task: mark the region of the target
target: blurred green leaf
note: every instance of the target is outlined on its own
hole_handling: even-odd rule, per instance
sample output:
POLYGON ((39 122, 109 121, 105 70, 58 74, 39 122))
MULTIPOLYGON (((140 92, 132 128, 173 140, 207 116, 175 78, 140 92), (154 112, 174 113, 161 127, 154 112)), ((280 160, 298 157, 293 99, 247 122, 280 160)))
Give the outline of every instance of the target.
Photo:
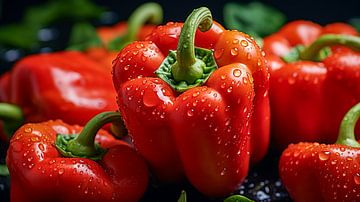
POLYGON ((351 24, 354 28, 355 27, 358 32, 360 32, 360 17, 356 17, 358 18, 352 18, 348 21, 350 25, 351 24))
POLYGON ((226 28, 231 29, 235 29, 246 33, 254 37, 263 37, 275 32, 285 23, 286 19, 285 15, 276 9, 259 2, 252 2, 248 4, 228 3, 224 7, 224 21, 226 28))
POLYGON ((22 22, 15 24, 7 25, 0 27, 0 44, 2 44, 16 47, 21 48, 29 49, 35 46, 39 43, 37 36, 38 30, 55 22, 63 20, 68 20, 72 22, 77 22, 100 17, 101 13, 105 10, 101 7, 100 7, 89 0, 52 0, 40 5, 32 6, 27 9, 23 18, 22 22))
POLYGON ((255 201, 251 200, 244 196, 240 195, 233 195, 229 197, 224 200, 224 202, 253 202, 255 201))
POLYGON ((101 41, 98 35, 97 34, 95 27, 93 26, 89 23, 78 23, 73 26, 70 36, 69 46, 68 49, 83 51, 91 47, 97 47, 102 45, 101 41))
POLYGON ((0 164, 0 176, 8 176, 9 175, 9 171, 6 165, 2 164, 0 164))
POLYGON ((1 26, 0 29, 0 44, 3 45, 7 45, 16 47, 20 48, 29 49, 37 45, 38 45, 37 34, 38 27, 29 26, 24 24, 11 24, 9 25, 1 26))
POLYGON ((100 7, 88 0, 53 0, 46 3, 48 4, 31 7, 26 11, 24 18, 24 23, 35 26, 45 26, 60 20, 68 19, 75 22, 94 18, 98 18, 104 10, 100 7))

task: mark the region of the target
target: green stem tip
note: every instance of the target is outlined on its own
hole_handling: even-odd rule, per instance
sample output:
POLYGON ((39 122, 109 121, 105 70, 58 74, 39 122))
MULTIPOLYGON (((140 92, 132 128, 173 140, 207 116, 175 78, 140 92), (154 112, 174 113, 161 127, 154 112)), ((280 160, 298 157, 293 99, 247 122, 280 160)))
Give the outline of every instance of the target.
POLYGON ((360 148, 360 144, 359 143, 356 139, 354 132, 355 128, 357 122, 360 117, 360 103, 358 103, 358 104, 351 108, 344 117, 341 123, 340 128, 339 135, 337 140, 336 143, 346 145, 352 147, 360 148))
POLYGON ((181 31, 177 48, 176 56, 177 60, 172 66, 172 75, 176 81, 185 81, 190 84, 194 83, 198 79, 203 77, 204 70, 206 66, 205 62, 195 57, 195 45, 194 47, 195 39, 195 34, 198 27, 202 33, 210 29, 212 25, 212 17, 211 13, 209 9, 205 7, 200 7, 202 8, 195 9, 188 17, 185 22, 181 31))
POLYGON ((300 59, 305 60, 316 61, 320 51, 324 48, 329 46, 338 45, 342 45, 352 49, 356 51, 360 51, 360 37, 348 35, 332 34, 328 34, 320 37, 309 46, 300 52, 300 59))
POLYGON ((112 50, 118 51, 130 43, 136 40, 137 40, 137 36, 142 26, 147 22, 153 24, 159 24, 162 22, 163 18, 163 12, 162 7, 158 4, 153 2, 149 2, 141 5, 132 13, 128 19, 128 23, 127 32, 125 35, 117 37, 112 41, 109 44, 109 49, 112 50))
POLYGON ((66 135, 58 135, 55 144, 58 149, 64 156, 71 157, 82 157, 97 160, 101 158, 104 152, 104 150, 99 147, 95 144, 95 138, 98 132, 105 124, 113 122, 122 122, 121 116, 119 112, 102 112, 91 119, 84 127, 80 134, 76 136, 66 135))

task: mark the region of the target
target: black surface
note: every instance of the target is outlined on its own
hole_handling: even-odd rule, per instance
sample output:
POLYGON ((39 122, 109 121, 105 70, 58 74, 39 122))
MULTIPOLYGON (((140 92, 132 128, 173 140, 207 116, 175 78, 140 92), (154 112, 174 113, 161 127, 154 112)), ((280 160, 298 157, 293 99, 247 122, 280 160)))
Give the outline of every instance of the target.
MULTIPOLYGON (((303 1, 264 0, 262 1, 279 9, 287 16, 289 21, 297 19, 303 19, 312 20, 321 24, 325 24, 337 21, 346 21, 350 18, 355 17, 360 17, 359 9, 360 7, 360 1, 355 0, 327 1, 301 0, 303 1)), ((275 152, 270 152, 262 162, 251 169, 247 178, 240 188, 236 193, 244 195, 257 201, 290 201, 287 193, 279 180, 277 171, 279 154, 275 152)), ((64 23, 60 23, 44 29, 52 33, 53 38, 47 41, 43 41, 40 48, 33 50, 27 51, 9 48, 5 49, 0 49, 0 74, 6 70, 10 69, 15 61, 25 55, 33 53, 60 50, 65 47, 71 25, 64 23)), ((210 8, 216 21, 222 22, 222 11, 224 3, 229 1, 184 0, 180 1, 167 1, 154 1, 160 3, 164 9, 165 21, 183 21, 188 13, 194 8, 201 6, 206 6, 210 8)), ((142 201, 177 201, 181 190, 186 189, 189 201, 222 201, 219 199, 208 199, 199 193, 187 183, 175 185, 160 185, 152 182, 142 201)), ((21 18, 26 7, 30 5, 42 3, 46 1, 34 0, 9 0, 1 1, 2 7, 0 18, 0 25, 15 22, 21 18)), ((126 20, 132 10, 142 3, 147 2, 142 0, 120 1, 109 1, 97 0, 96 2, 115 12, 113 20, 126 20)), ((0 201, 9 201, 10 177, 0 177, 0 201)), ((4 143, 0 143, 0 163, 5 163, 6 146, 4 143)), ((101 24, 101 22, 95 22, 95 24, 101 24)), ((241 1, 230 1, 232 2, 239 2, 241 1)))

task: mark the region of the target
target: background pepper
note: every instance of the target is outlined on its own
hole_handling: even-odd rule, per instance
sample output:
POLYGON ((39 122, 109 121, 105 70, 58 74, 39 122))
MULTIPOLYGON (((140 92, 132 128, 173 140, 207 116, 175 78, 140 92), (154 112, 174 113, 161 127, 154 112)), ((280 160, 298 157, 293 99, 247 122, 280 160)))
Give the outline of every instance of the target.
POLYGON ((136 40, 144 40, 147 35, 149 35, 156 26, 157 25, 146 25, 145 23, 149 22, 155 24, 159 24, 162 22, 163 14, 162 8, 159 4, 150 2, 141 5, 132 13, 128 19, 128 22, 120 22, 110 27, 103 26, 96 29, 96 31, 101 41, 103 47, 89 47, 85 52, 89 57, 102 64, 107 68, 111 69, 113 59, 116 58, 117 52, 130 43, 136 40))
POLYGON ((358 53, 350 50, 347 46, 354 49, 358 49, 359 45, 355 42, 358 38, 347 35, 321 35, 329 33, 358 34, 355 30, 348 25, 340 23, 329 24, 322 29, 319 25, 305 21, 295 21, 287 25, 277 33, 269 37, 264 39, 264 50, 268 53, 267 58, 271 71, 271 82, 270 91, 272 115, 272 131, 274 142, 277 148, 284 149, 288 144, 303 141, 317 141, 325 143, 330 143, 336 140, 339 123, 348 109, 360 100, 357 94, 357 87, 359 81, 356 77, 359 72, 360 62, 358 53), (324 47, 331 46, 331 50, 324 47), (289 32, 293 32, 292 36, 289 32))
POLYGON ((57 52, 59 53, 42 54, 29 56, 23 59, 16 64, 10 74, 9 82, 10 90, 9 100, 3 101, 18 105, 22 110, 27 122, 38 122, 50 119, 61 119, 71 124, 78 124, 83 125, 93 116, 103 111, 109 110, 113 110, 117 108, 115 100, 116 96, 112 89, 111 76, 109 72, 96 63, 90 60, 80 52, 57 52))
POLYGON ((329 202, 334 201, 357 201, 359 198, 360 186, 360 168, 359 170, 360 145, 355 138, 354 131, 355 125, 360 116, 360 104, 356 104, 346 115, 341 123, 339 136, 336 144, 327 145, 316 143, 305 143, 291 144, 283 153, 280 160, 279 167, 280 176, 292 199, 299 202, 325 201, 329 202))
POLYGON ((135 201, 139 200, 146 189, 148 181, 148 174, 145 162, 127 143, 115 139, 105 131, 99 129, 105 124, 112 121, 120 121, 120 114, 113 112, 106 112, 96 116, 83 128, 79 126, 73 126, 66 124, 59 120, 33 124, 26 124, 19 129, 12 138, 8 152, 7 161, 11 177, 11 201, 50 201, 54 200, 63 201, 75 201, 79 200, 94 201, 135 201), (95 137, 98 145, 94 144, 95 137))

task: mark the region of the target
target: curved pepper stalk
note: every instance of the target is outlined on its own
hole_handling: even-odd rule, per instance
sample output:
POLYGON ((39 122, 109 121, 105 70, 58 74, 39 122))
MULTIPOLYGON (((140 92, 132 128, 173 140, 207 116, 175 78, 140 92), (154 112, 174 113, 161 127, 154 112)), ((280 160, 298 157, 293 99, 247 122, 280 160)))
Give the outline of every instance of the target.
POLYGON ((338 138, 336 142, 337 144, 341 144, 346 145, 352 147, 360 148, 360 143, 356 140, 354 132, 356 124, 360 117, 360 103, 358 103, 358 104, 351 108, 347 113, 343 119, 340 126, 340 129, 338 138))
POLYGON ((210 50, 194 47, 196 30, 199 26, 200 31, 204 32, 210 29, 212 25, 212 18, 210 10, 208 8, 202 7, 203 8, 196 9, 189 15, 182 28, 177 48, 177 51, 171 51, 160 66, 155 73, 177 91, 182 92, 194 87, 199 86, 206 82, 211 74, 217 67, 212 51, 210 50))

